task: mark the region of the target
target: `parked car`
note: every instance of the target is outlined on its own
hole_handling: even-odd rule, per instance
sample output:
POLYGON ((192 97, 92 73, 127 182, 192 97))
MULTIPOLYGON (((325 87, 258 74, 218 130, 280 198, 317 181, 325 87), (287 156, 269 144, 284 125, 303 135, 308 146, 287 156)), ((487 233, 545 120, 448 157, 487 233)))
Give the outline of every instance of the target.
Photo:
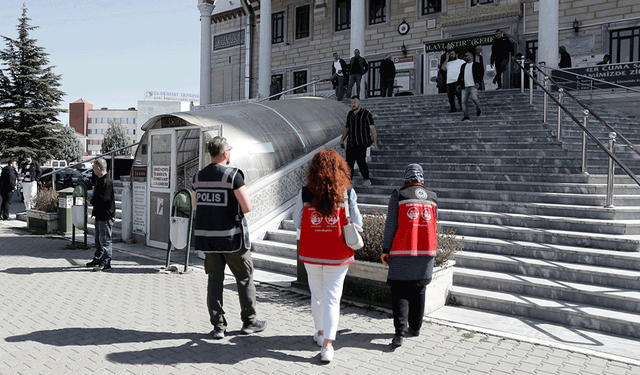
POLYGON ((93 185, 91 176, 90 175, 87 177, 86 173, 74 168, 69 168, 56 172, 56 189, 62 189, 68 187, 74 187, 80 182, 84 183, 87 189, 91 190, 93 185))

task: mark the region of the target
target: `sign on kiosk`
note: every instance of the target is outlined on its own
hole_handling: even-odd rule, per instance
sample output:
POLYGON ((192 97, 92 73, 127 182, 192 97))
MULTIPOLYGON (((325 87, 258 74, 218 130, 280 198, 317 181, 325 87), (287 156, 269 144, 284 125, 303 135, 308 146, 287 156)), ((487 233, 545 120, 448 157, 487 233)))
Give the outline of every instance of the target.
POLYGON ((153 166, 151 183, 151 187, 162 188, 170 188, 170 166, 153 166))

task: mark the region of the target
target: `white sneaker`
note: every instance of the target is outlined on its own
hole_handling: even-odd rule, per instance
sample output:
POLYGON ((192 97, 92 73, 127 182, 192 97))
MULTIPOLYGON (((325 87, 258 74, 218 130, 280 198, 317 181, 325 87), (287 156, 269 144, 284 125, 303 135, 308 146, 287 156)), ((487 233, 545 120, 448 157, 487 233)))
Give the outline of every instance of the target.
POLYGON ((322 348, 321 351, 321 361, 324 362, 331 362, 334 356, 334 350, 332 346, 327 347, 329 348, 322 348))
POLYGON ((362 185, 366 187, 371 186, 371 180, 369 179, 367 179, 363 181, 362 185))
POLYGON ((323 335, 320 335, 318 331, 316 331, 313 336, 313 339, 318 346, 322 347, 324 340, 323 335))

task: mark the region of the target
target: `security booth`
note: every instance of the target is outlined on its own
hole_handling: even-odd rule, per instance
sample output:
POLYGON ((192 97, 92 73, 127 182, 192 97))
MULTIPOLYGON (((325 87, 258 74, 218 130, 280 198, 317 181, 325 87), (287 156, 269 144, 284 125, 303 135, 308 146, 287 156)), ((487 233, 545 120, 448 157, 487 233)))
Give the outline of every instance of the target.
MULTIPOLYGON (((193 175, 211 162, 206 147, 207 142, 217 135, 225 136, 233 148, 230 166, 242 169, 253 204, 253 210, 248 216, 251 230, 254 223, 268 217, 286 200, 293 198, 297 191, 278 192, 288 187, 261 189, 267 180, 274 179, 274 173, 286 169, 287 165, 321 147, 329 141, 341 136, 349 107, 337 101, 318 97, 300 97, 285 100, 241 103, 230 105, 211 106, 190 111, 159 115, 148 120, 142 127, 144 133, 136 151, 131 174, 132 188, 132 237, 135 242, 166 250, 169 241, 171 204, 176 192, 182 189, 191 190, 193 175), (254 197, 260 192, 260 197, 254 197)), ((305 177, 296 172, 295 179, 300 181, 305 177)), ((275 178, 280 183, 286 180, 275 178)))

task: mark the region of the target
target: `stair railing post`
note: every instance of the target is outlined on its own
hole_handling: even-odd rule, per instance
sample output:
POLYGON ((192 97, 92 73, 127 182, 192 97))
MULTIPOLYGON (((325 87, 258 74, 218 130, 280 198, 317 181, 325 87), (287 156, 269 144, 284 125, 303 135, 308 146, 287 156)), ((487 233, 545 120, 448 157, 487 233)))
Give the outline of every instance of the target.
POLYGON ((563 88, 559 88, 559 92, 558 103, 559 101, 558 110, 557 133, 557 139, 560 140, 561 138, 561 134, 562 114, 562 109, 560 105, 562 104, 563 98, 563 94, 564 90, 563 88))
MULTIPOLYGON (((588 174, 587 169, 587 135, 585 131, 583 131, 582 148, 582 157, 581 172, 584 174, 588 174)), ((587 128, 588 122, 589 110, 584 109, 583 114, 584 112, 583 125, 586 129, 587 128)))
MULTIPOLYGON (((547 125, 547 116, 548 100, 548 96, 545 90, 544 94, 543 107, 543 123, 547 125)), ((549 84, 549 77, 545 75, 544 80, 544 87, 547 91, 548 90, 549 84)))
POLYGON ((529 71, 530 76, 529 79, 529 87, 530 95, 529 102, 531 106, 533 103, 533 66, 530 66, 529 71))
POLYGON ((520 66, 521 66, 523 71, 521 72, 520 77, 520 81, 521 93, 524 94, 524 90, 525 84, 524 86, 525 79, 525 75, 524 73, 525 69, 524 67, 525 61, 524 57, 519 60, 520 66))
MULTIPOLYGON (((609 208, 614 207, 613 203, 614 187, 614 177, 615 163, 613 158, 609 157, 608 169, 607 180, 607 193, 606 197, 605 208, 609 208)), ((609 132, 609 148, 612 154, 615 154, 615 150, 616 132, 609 132)))
POLYGON ((314 98, 316 95, 316 83, 314 82, 312 86, 313 94, 314 98))

